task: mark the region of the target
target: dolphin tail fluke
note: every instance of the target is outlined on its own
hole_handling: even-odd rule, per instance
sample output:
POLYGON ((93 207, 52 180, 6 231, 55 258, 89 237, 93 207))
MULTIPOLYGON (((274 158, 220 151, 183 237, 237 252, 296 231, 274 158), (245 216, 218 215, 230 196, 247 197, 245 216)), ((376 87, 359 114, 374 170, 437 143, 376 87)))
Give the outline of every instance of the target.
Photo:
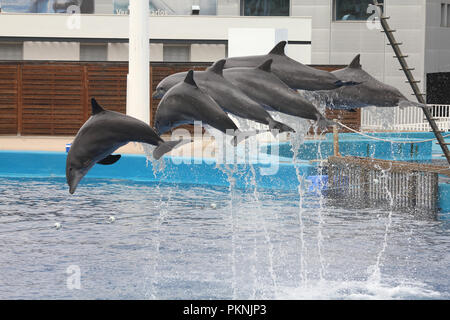
POLYGON ((337 123, 331 120, 327 119, 322 116, 317 120, 317 124, 320 130, 324 130, 332 126, 337 125, 337 123))
POLYGON ((278 133, 287 132, 295 132, 295 130, 289 126, 270 118, 271 119, 268 119, 269 124, 269 128, 271 131, 273 130, 277 130, 280 132, 278 133))
POLYGON ((336 87, 338 88, 346 86, 352 86, 357 85, 363 83, 361 82, 349 81, 345 81, 339 80, 335 82, 336 87))
POLYGON ((231 139, 231 144, 235 147, 240 143, 245 140, 262 132, 267 132, 267 130, 262 130, 264 131, 258 130, 242 131, 236 130, 235 134, 232 140, 231 139))
POLYGON ((168 141, 161 142, 155 149, 153 152, 153 158, 157 160, 158 160, 165 154, 171 151, 175 148, 187 143, 191 143, 191 140, 181 139, 180 140, 168 141))

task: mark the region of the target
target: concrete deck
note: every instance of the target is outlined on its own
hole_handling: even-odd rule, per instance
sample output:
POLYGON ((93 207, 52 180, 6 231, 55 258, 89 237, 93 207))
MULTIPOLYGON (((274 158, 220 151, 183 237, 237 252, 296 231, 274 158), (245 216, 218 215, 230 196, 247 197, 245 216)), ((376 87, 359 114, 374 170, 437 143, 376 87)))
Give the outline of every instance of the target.
MULTIPOLYGON (((22 136, 0 135, 0 150, 27 151, 47 151, 64 152, 66 144, 70 143, 74 140, 74 136, 22 136)), ((211 150, 215 150, 215 144, 213 139, 209 137, 204 137, 202 141, 196 141, 182 146, 172 151, 169 155, 180 156, 191 154, 201 154, 205 157, 212 157, 211 150)), ((132 142, 118 149, 115 153, 126 154, 145 154, 141 144, 132 142)), ((163 136, 163 139, 170 140, 170 136, 163 136)))

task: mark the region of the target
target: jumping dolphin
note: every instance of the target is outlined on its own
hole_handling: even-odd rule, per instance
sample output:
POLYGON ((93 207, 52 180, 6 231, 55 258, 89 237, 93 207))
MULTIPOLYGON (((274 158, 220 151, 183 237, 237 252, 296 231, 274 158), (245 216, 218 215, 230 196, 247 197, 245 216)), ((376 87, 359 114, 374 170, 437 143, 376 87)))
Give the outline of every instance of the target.
POLYGON ((331 91, 319 91, 315 93, 324 98, 328 106, 333 109, 349 109, 360 108, 369 106, 386 107, 405 107, 414 106, 423 107, 422 104, 410 101, 396 88, 379 81, 363 70, 360 61, 360 55, 358 54, 346 68, 332 72, 335 76, 344 81, 353 80, 361 83, 350 87, 344 87, 331 91))
POLYGON ((225 69, 240 67, 256 67, 269 59, 273 59, 272 68, 272 72, 292 89, 296 89, 312 91, 321 90, 332 90, 344 86, 351 86, 357 84, 352 79, 348 81, 342 81, 333 74, 329 72, 310 67, 292 59, 285 54, 286 41, 281 41, 266 55, 245 56, 241 57, 234 57, 226 59, 225 69))
POLYGON ((157 159, 177 146, 181 141, 165 141, 157 135, 155 131, 148 125, 142 121, 120 113, 103 109, 94 98, 91 99, 92 109, 92 115, 79 130, 72 144, 67 156, 66 165, 66 177, 70 194, 74 193, 80 181, 96 163, 107 165, 113 164, 120 159, 121 155, 111 155, 116 149, 132 141, 145 143, 157 146, 153 153, 153 157, 157 159))
MULTIPOLYGON (((194 72, 190 69, 184 80, 171 88, 163 97, 158 106, 155 117, 155 128, 159 134, 167 132, 171 129, 179 125, 186 124, 192 124, 196 121, 201 121, 221 131, 226 134, 228 129, 233 129, 235 134, 240 133, 236 125, 213 99, 199 88, 194 80, 194 72)), ((236 145, 238 141, 235 136, 233 143, 236 145)))
MULTIPOLYGON (((225 63, 225 58, 216 62, 204 71, 196 71, 194 74, 194 79, 198 86, 202 90, 214 99, 217 103, 224 111, 235 115, 239 117, 251 120, 268 125, 271 130, 276 129, 282 132, 294 132, 294 130, 288 126, 273 119, 271 116, 261 105, 250 98, 237 87, 223 77, 223 67, 225 63)), ((186 73, 178 73, 165 78, 157 87, 157 92, 163 95, 170 87, 176 84, 176 80, 182 81, 182 76, 185 77, 186 73)))
POLYGON ((261 104, 267 109, 276 111, 305 119, 317 120, 319 127, 324 128, 332 124, 332 122, 328 120, 316 109, 314 105, 309 102, 295 91, 288 86, 271 72, 272 59, 269 59, 259 66, 255 68, 234 68, 224 70, 224 77, 236 85, 251 98, 261 104))
MULTIPOLYGON (((155 99, 162 99, 165 94, 174 86, 181 82, 186 78, 187 72, 188 71, 184 72, 181 72, 172 74, 166 77, 159 82, 156 88, 156 91, 153 92, 152 97, 155 99)), ((195 78, 197 78, 198 73, 202 71, 198 71, 196 72, 195 73, 195 78)))

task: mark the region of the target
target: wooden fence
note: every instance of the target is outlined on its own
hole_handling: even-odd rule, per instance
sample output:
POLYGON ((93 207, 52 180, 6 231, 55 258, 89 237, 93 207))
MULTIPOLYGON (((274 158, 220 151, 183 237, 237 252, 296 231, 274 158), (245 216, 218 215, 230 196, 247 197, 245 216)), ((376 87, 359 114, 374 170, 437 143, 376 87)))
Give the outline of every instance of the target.
MULTIPOLYGON (((94 97, 107 109, 125 113, 126 109, 126 87, 128 68, 128 64, 120 62, 35 62, 22 61, 18 62, 0 62, 0 134, 43 135, 74 135, 90 115, 90 98, 94 97)), ((173 73, 189 70, 204 70, 211 63, 151 63, 150 68, 150 97, 159 82, 165 77, 173 73)), ((360 112, 333 111, 327 110, 327 116, 332 119, 338 118, 345 124, 358 130, 360 123, 360 112)), ((159 101, 151 98, 150 124, 151 123, 159 101)), ((329 71, 338 67, 328 66, 329 71)))

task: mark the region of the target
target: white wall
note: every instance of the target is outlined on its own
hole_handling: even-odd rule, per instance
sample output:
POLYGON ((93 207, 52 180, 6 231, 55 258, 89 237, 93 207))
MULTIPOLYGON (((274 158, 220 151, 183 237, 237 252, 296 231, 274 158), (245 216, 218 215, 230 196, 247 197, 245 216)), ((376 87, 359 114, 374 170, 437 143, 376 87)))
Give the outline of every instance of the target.
POLYGON ((23 60, 61 60, 76 61, 80 59, 80 48, 79 43, 73 42, 37 42, 25 41, 23 49, 23 60))
POLYGON ((228 33, 228 56, 232 57, 254 55, 260 55, 267 54, 279 41, 288 40, 288 29, 262 28, 229 28, 228 33))
MULTIPOLYGON (((128 43, 108 43, 108 61, 128 61, 129 53, 129 47, 128 43)), ((163 44, 155 44, 151 43, 150 46, 150 61, 163 61, 163 44)))
MULTIPOLYGON (((360 53, 362 64, 365 70, 378 79, 399 88, 405 95, 410 96, 411 91, 402 72, 398 70, 399 66, 397 59, 393 58, 393 50, 387 45, 387 37, 379 30, 370 30, 367 26, 365 21, 332 21, 332 6, 333 0, 292 0, 292 14, 297 16, 308 15, 312 16, 312 27, 311 64, 348 64, 356 54, 360 53)), ((408 62, 411 66, 416 68, 413 75, 419 80, 423 80, 424 76, 425 24, 425 0, 385 0, 385 13, 392 18, 388 21, 392 28, 398 30, 395 34, 399 41, 404 43, 402 50, 409 55, 408 62)))
POLYGON ((313 17, 312 22, 312 28, 311 35, 312 39, 311 52, 311 63, 316 64, 330 64, 330 47, 331 25, 331 0, 291 0, 291 16, 309 16, 313 17))
MULTIPOLYGON (((427 3, 426 28, 427 26, 426 35, 425 68, 427 73, 442 72, 450 72, 450 27, 440 27, 441 15, 441 2, 450 5, 450 0, 428 0, 427 3)), ((448 21, 450 21, 450 17, 446 17, 448 21)))
MULTIPOLYGON (((272 28, 289 29, 289 41, 311 41, 311 17, 258 17, 194 16, 150 16, 150 39, 168 39, 189 40, 196 39, 219 40, 227 40, 229 28, 272 28)), ((115 38, 124 39, 128 38, 128 16, 114 15, 82 15, 80 21, 79 28, 71 28, 67 23, 71 19, 70 15, 41 14, 33 15, 5 13, 1 15, 0 24, 0 36, 17 37, 44 37, 67 38, 115 38)))
POLYGON ((107 57, 108 61, 128 61, 129 53, 129 47, 128 43, 110 43, 108 44, 108 48, 107 57))
POLYGON ((218 0, 217 3, 217 15, 224 16, 239 16, 240 14, 240 0, 218 0))
POLYGON ((213 62, 222 59, 226 57, 226 46, 222 44, 191 44, 191 62, 213 62))
POLYGON ((163 61, 163 44, 152 44, 154 43, 150 44, 150 61, 163 61))

